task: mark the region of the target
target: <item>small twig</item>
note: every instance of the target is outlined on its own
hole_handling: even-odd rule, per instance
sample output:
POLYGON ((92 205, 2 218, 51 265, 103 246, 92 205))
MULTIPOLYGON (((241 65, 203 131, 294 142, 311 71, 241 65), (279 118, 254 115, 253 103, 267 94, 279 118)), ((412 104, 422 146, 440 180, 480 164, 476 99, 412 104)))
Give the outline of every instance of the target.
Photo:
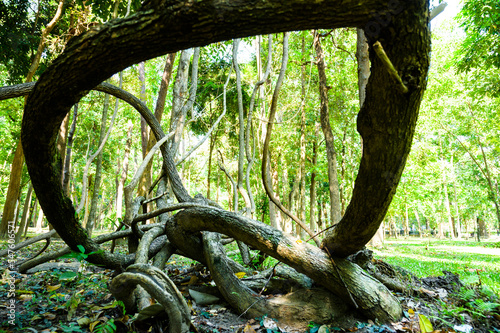
POLYGON ((269 276, 269 277, 261 290, 258 295, 261 296, 262 294, 265 290, 271 279, 274 275, 275 270, 278 264, 282 263, 281 262, 277 262, 273 267, 269 276))
POLYGON ((143 214, 137 215, 137 216, 133 218, 132 222, 135 223, 142 221, 147 220, 165 213, 173 211, 182 209, 198 207, 207 208, 211 208, 211 206, 203 205, 198 203, 192 202, 185 202, 183 203, 173 204, 167 207, 162 208, 143 214))
POLYGON ((167 175, 166 174, 163 169, 162 171, 157 178, 150 187, 147 192, 148 192, 148 194, 152 192, 158 183, 162 178, 162 177, 167 175))
POLYGON ((306 243, 310 241, 312 239, 316 237, 322 233, 324 233, 324 232, 337 226, 339 224, 337 223, 333 225, 324 229, 313 235, 305 241, 306 243))
POLYGON ((325 247, 326 252, 328 255, 333 265, 338 276, 346 290, 355 308, 358 309, 359 307, 357 303, 354 299, 351 292, 350 291, 341 274, 339 269, 329 251, 327 247, 325 247))
POLYGON ((399 85, 398 84, 398 89, 400 92, 404 94, 408 92, 408 88, 406 86, 403 82, 397 71, 389 58, 385 52, 380 42, 378 41, 373 44, 373 47, 376 54, 385 66, 389 74, 399 85))
POLYGON ((243 316, 244 316, 246 312, 247 312, 257 303, 262 300, 264 299, 262 298, 258 298, 255 302, 250 305, 246 310, 239 315, 237 319, 239 319, 243 316))
POLYGON ((144 200, 142 204, 146 204, 150 202, 154 201, 168 194, 168 191, 166 191, 164 192, 159 195, 158 195, 155 197, 145 200, 144 200))

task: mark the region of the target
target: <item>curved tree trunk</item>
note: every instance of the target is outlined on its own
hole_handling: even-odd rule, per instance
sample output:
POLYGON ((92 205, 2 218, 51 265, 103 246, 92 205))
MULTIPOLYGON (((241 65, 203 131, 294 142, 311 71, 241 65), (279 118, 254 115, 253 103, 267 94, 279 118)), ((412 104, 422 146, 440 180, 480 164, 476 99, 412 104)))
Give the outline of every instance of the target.
MULTIPOLYGON (((390 8, 390 23, 384 29, 378 24, 378 30, 365 29, 370 47, 371 72, 366 89, 366 97, 357 119, 357 128, 363 139, 363 153, 351 201, 342 220, 323 242, 323 246, 329 249, 330 253, 340 256, 346 256, 362 249, 377 231, 385 215, 395 193, 409 153, 415 129, 420 104, 427 82, 426 78, 429 64, 430 38, 429 30, 428 3, 424 1, 408 1, 405 7, 390 8), (380 42, 385 52, 398 74, 391 74, 382 56, 376 55, 372 46, 376 41, 380 42), (397 80, 398 76, 408 90, 404 92, 397 80)), ((370 22, 366 27, 372 27, 378 23, 370 22)))

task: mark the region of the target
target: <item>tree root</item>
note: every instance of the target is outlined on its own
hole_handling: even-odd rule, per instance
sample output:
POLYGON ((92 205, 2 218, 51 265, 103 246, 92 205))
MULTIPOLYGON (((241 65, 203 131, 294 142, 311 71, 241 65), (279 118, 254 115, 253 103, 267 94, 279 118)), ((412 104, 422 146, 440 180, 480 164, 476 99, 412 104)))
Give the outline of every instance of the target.
POLYGON ((145 264, 135 264, 128 267, 126 272, 122 273, 114 278, 110 284, 110 290, 116 299, 123 301, 128 312, 133 313, 136 309, 136 300, 134 291, 139 284, 142 287, 162 305, 169 318, 169 333, 188 333, 190 326, 190 312, 186 302, 173 283, 164 272, 153 266, 145 264))
MULTIPOLYGON (((169 332, 174 333, 180 333, 189 332, 190 324, 190 312, 187 304, 175 285, 161 269, 151 265, 147 264, 149 258, 148 251, 154 239, 164 233, 165 229, 161 227, 154 227, 145 233, 140 241, 137 253, 135 257, 136 263, 128 267, 126 271, 115 277, 110 284, 110 290, 117 299, 123 301, 128 312, 132 313, 137 310, 141 314, 141 310, 146 310, 151 304, 151 297, 157 300, 163 307, 169 318, 169 332)), ((162 247, 163 255, 170 250, 166 243, 162 247)), ((162 266, 167 259, 163 256, 157 261, 162 266)))
MULTIPOLYGON (((28 270, 38 265, 58 258, 63 255, 71 252, 70 248, 67 246, 55 252, 48 253, 42 256, 36 257, 24 262, 19 266, 18 271, 23 274, 28 270)), ((98 244, 101 244, 112 240, 132 235, 132 230, 130 229, 119 231, 104 235, 98 236, 92 239, 98 244)), ((17 247, 19 249, 32 244, 33 243, 51 236, 56 231, 51 231, 51 232, 38 236, 19 244, 17 247), (37 238, 36 240, 32 241, 30 240, 37 238)), ((135 254, 127 256, 123 256, 123 264, 125 267, 135 261, 135 254)), ((144 231, 151 229, 160 225, 161 224, 150 224, 148 225, 141 225, 140 229, 144 231)), ((151 251, 150 256, 159 251, 163 245, 157 244, 160 246, 155 246, 150 249, 151 251)))
MULTIPOLYGON (((54 229, 48 232, 28 239, 18 244, 12 249, 9 250, 13 251, 16 251, 41 240, 47 239, 56 234, 56 230, 54 229)), ((6 249, 0 251, 0 257, 5 257, 8 253, 8 249, 6 249)))
MULTIPOLYGON (((317 282, 349 304, 350 297, 336 274, 329 257, 318 248, 302 242, 263 223, 229 212, 213 208, 194 208, 185 210, 175 215, 172 222, 167 225, 167 233, 170 239, 181 251, 199 258, 199 250, 192 250, 200 247, 199 241, 187 236, 203 230, 218 232, 223 232, 229 236, 243 241, 254 248, 262 251, 292 267, 317 282)), ((397 300, 387 288, 356 265, 344 259, 335 258, 336 263, 362 314, 371 319, 377 319, 381 322, 385 322, 398 320, 402 314, 402 308, 397 300)), ((233 274, 228 273, 223 276, 228 279, 232 279, 233 274)), ((229 282, 224 280, 222 286, 229 282)), ((203 262, 205 260, 201 259, 197 261, 203 262)))
POLYGON ((310 321, 321 322, 354 323, 352 312, 348 305, 330 292, 323 289, 301 289, 283 296, 269 298, 257 294, 247 287, 243 280, 238 279, 227 263, 227 259, 218 234, 211 232, 203 232, 204 251, 208 266, 212 277, 226 301, 240 314, 249 318, 261 317, 266 315, 271 318, 277 319, 279 323, 293 325, 310 321))

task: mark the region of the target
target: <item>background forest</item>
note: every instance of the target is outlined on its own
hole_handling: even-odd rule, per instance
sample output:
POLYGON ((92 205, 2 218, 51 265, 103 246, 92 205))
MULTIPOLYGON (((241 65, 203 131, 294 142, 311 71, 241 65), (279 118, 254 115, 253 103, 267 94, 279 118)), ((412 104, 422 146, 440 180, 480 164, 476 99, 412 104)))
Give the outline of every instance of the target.
MULTIPOLYGON (((455 19, 449 15, 432 29, 432 64, 411 153, 399 186, 384 223, 386 232, 393 234, 432 234, 441 237, 472 237, 478 229, 482 235, 498 232, 500 220, 498 183, 500 179, 499 52, 499 5, 493 1, 470 0, 455 19)), ((159 92, 166 93, 162 126, 172 129, 183 121, 176 157, 183 180, 192 194, 199 192, 230 210, 244 210, 247 206, 254 217, 290 232, 296 231, 293 223, 270 203, 263 189, 260 170, 261 155, 270 104, 281 61, 282 35, 241 39, 234 59, 232 41, 206 46, 195 53, 189 50, 162 57, 136 65, 110 78, 109 82, 137 96, 152 110, 161 110, 159 92), (250 127, 247 122, 254 88, 269 64, 269 77, 257 88, 250 127), (255 202, 254 210, 243 195, 234 194, 235 187, 249 189, 255 202), (171 75, 170 86, 165 90, 160 84, 163 75, 171 75), (206 139, 197 150, 184 158, 202 139, 206 139), (234 61, 240 71, 231 70, 234 61), (225 116, 214 126, 219 116, 225 112, 225 116), (240 142, 242 128, 245 142, 240 142), (223 94, 226 84, 226 106, 223 94), (273 36, 273 47, 268 45, 273 36)), ((278 101, 274 135, 270 144, 270 176, 274 192, 287 208, 317 231, 327 227, 332 219, 328 182, 328 162, 319 114, 320 103, 317 58, 311 31, 290 33, 290 60, 278 101)), ((70 157, 66 172, 67 190, 84 219, 94 221, 94 229, 114 229, 123 213, 121 193, 143 159, 148 133, 132 108, 103 93, 92 91, 75 106, 73 114, 64 122, 62 152, 70 157), (111 126, 110 133, 102 152, 89 164, 89 160, 96 152, 106 132, 111 126)), ((127 15, 137 4, 98 2, 65 2, 63 12, 50 34, 41 32, 53 18, 58 2, 13 0, 0 2, 0 20, 3 32, 0 37, 0 86, 24 82, 39 46, 43 43, 40 62, 34 73, 34 80, 63 49, 73 36, 113 17, 127 15)), ((332 31, 320 31, 327 76, 330 122, 334 139, 341 216, 349 202, 361 154, 360 137, 356 130, 356 117, 359 107, 356 49, 356 29, 343 29, 332 31)), ((31 187, 26 168, 22 169, 15 209, 9 213, 6 200, 19 140, 24 98, 0 101, 0 135, 3 139, 0 154, 0 205, 3 209, 2 232, 6 230, 6 215, 14 214, 16 222, 40 232, 47 225, 31 187)), ((162 167, 155 160, 148 185, 157 178, 162 167)))

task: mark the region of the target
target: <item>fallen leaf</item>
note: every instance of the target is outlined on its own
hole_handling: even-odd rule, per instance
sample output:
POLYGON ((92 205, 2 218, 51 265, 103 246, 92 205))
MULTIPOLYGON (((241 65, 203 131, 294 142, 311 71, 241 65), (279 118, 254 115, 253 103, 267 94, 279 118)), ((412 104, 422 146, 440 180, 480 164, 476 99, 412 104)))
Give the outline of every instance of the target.
POLYGON ((24 302, 29 301, 35 296, 32 294, 30 295, 21 295, 19 296, 19 300, 20 300, 24 302))
POLYGON ((51 313, 44 313, 43 315, 46 319, 51 320, 55 319, 56 317, 56 315, 51 313))
POLYGON ((91 323, 90 322, 89 329, 92 333, 93 332, 96 326, 102 322, 98 320, 96 321, 95 321, 91 323))
POLYGON ((78 319, 77 318, 77 322, 80 327, 86 327, 90 325, 91 324, 91 320, 87 317, 83 317, 78 319))
POLYGON ((423 293, 432 298, 434 298, 438 295, 437 293, 430 290, 424 288, 420 288, 419 291, 423 293))
POLYGON ((273 330, 278 328, 278 326, 276 322, 272 319, 268 317, 265 317, 263 320, 263 325, 266 329, 270 329, 273 330))
POLYGON ((327 325, 323 325, 318 329, 318 333, 328 333, 329 331, 328 327, 327 325))
POLYGON ((219 298, 215 296, 209 294, 203 293, 190 289, 189 288, 189 293, 196 303, 196 304, 201 306, 213 304, 219 301, 219 298))
POLYGON ((433 328, 432 324, 429 319, 425 316, 421 314, 418 314, 419 320, 419 324, 421 333, 431 333, 434 331, 433 328))
POLYGON ((249 323, 247 323, 242 332, 243 333, 256 333, 256 332, 249 323))
POLYGON ((238 272, 234 274, 239 278, 237 279, 243 279, 241 278, 245 277, 246 273, 244 272, 238 272))

